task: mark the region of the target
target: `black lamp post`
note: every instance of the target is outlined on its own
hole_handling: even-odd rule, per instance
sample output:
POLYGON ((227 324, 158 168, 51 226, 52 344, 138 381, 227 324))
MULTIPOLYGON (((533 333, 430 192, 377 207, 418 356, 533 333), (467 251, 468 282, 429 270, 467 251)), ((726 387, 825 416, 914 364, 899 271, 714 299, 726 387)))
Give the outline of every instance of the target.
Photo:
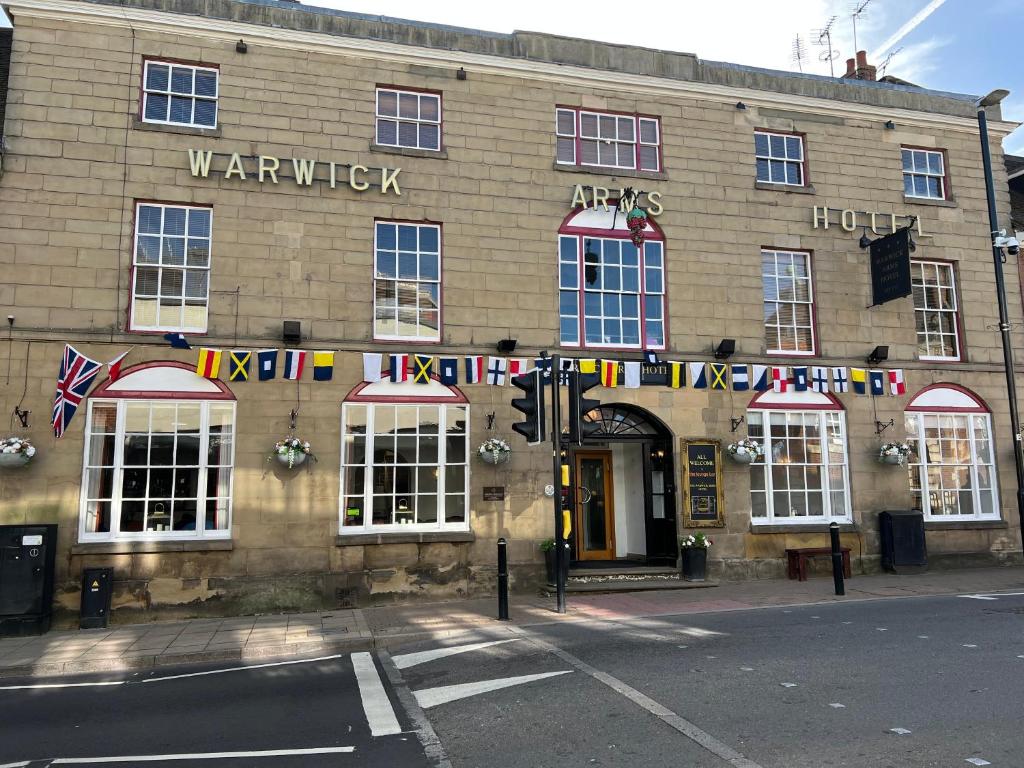
POLYGON ((994 264, 999 316, 999 327, 1002 340, 1005 374, 1006 378, 1017 486, 1016 492, 1018 512, 1021 523, 1021 534, 1024 538, 1024 455, 1022 451, 1022 438, 1015 382, 1015 373, 1003 269, 1003 251, 995 242, 999 229, 995 198, 987 124, 986 107, 996 105, 1008 95, 1008 91, 999 89, 992 92, 976 102, 987 197, 991 246, 994 264))

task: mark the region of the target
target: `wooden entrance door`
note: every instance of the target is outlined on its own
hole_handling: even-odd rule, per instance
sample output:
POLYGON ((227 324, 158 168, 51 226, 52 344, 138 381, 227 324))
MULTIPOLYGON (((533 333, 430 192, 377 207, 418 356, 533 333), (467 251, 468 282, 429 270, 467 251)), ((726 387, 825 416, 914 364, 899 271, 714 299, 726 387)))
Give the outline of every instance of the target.
POLYGON ((577 551, 580 560, 606 560, 615 558, 615 524, 613 502, 612 465, 611 451, 576 451, 575 456, 576 512, 575 529, 577 533, 577 551))

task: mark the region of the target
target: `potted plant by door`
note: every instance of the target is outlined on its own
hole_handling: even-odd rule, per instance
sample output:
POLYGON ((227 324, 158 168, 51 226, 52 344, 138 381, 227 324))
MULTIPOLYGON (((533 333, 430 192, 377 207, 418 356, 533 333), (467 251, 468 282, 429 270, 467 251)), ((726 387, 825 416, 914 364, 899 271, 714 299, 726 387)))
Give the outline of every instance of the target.
POLYGON ((36 449, 27 438, 14 436, 0 439, 0 467, 22 467, 29 463, 35 454, 36 449))
POLYGON ((713 542, 702 533, 698 532, 680 539, 681 559, 681 576, 685 581, 700 582, 706 579, 707 551, 713 542))
MULTIPOLYGON (((557 556, 555 539, 551 538, 540 541, 540 548, 544 555, 546 571, 546 579, 548 584, 552 585, 556 585, 556 562, 557 556)), ((569 568, 569 553, 567 547, 563 561, 562 570, 567 580, 569 568)))

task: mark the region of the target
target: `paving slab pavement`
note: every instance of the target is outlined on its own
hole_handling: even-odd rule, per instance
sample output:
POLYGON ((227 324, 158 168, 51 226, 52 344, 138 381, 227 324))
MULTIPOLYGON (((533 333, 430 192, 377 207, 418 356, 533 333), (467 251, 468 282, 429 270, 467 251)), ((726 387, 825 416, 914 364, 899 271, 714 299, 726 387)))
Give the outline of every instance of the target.
POLYGON ((495 597, 335 610, 314 613, 203 619, 113 626, 108 629, 56 631, 40 636, 0 639, 0 677, 64 675, 222 661, 246 661, 389 648, 413 642, 475 634, 497 635, 510 631, 510 627, 563 622, 624 619, 666 615, 743 610, 801 604, 947 594, 972 594, 1024 590, 1024 567, 937 571, 911 575, 878 574, 857 576, 846 581, 846 596, 834 596, 832 579, 819 577, 803 582, 780 580, 724 582, 710 589, 570 595, 564 617, 554 612, 554 598, 523 594, 511 595, 511 622, 497 622, 495 597))

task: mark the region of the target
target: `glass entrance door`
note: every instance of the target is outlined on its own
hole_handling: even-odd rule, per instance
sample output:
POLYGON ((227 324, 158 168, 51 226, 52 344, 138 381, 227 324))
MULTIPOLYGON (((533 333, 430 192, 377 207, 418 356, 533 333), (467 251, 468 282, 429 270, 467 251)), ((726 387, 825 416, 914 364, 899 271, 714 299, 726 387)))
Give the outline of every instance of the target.
POLYGON ((614 533, 615 529, 613 502, 611 453, 606 451, 598 452, 576 452, 576 496, 577 502, 576 529, 578 533, 578 555, 580 560, 596 560, 613 559, 615 555, 614 533))

